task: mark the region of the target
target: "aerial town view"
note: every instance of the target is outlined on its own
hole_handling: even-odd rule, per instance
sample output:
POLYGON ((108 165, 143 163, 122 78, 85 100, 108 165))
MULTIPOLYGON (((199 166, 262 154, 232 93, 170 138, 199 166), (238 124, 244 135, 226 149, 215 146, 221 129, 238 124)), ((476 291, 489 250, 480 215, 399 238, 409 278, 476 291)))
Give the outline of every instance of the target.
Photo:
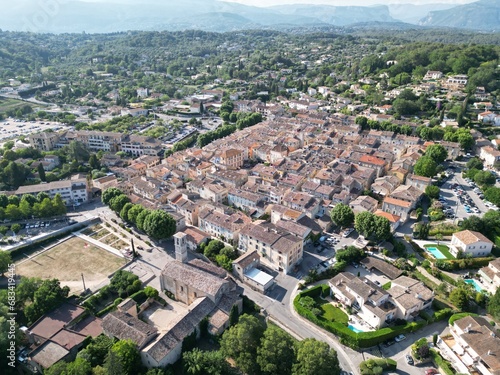
POLYGON ((381 4, 375 0, 202 0, 133 2, 128 0, 0 0, 0 159, 0 374, 106 375, 500 375, 500 59, 500 0, 398 0, 381 4))

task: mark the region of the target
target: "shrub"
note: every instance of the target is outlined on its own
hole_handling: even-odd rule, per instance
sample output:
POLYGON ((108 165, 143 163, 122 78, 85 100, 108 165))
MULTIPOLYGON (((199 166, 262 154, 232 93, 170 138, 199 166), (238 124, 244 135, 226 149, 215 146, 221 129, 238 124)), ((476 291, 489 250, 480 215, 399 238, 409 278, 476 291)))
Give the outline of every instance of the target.
POLYGON ((392 371, 396 370, 397 366, 397 362, 391 359, 374 358, 366 360, 360 363, 360 371, 362 375, 377 375, 381 373, 380 368, 383 372, 388 371, 392 371))
POLYGON ((453 371, 449 362, 445 361, 438 352, 433 349, 430 349, 430 353, 429 353, 432 359, 436 366, 440 368, 444 373, 446 375, 455 375, 454 371, 453 371))
POLYGON ((465 317, 470 316, 478 316, 478 315, 474 313, 464 312, 462 313, 457 313, 452 315, 449 319, 449 324, 451 327, 454 323, 456 321, 465 317))
POLYGON ((323 287, 319 285, 302 292, 297 295, 293 302, 295 310, 302 316, 319 326, 339 337, 341 343, 354 349, 370 347, 397 336, 398 335, 404 333, 414 332, 428 323, 424 321, 418 322, 406 323, 402 325, 393 327, 386 327, 375 331, 355 333, 346 326, 339 322, 333 321, 329 321, 321 317, 316 316, 311 310, 307 308, 301 303, 301 299, 305 297, 315 298, 320 296, 323 287))

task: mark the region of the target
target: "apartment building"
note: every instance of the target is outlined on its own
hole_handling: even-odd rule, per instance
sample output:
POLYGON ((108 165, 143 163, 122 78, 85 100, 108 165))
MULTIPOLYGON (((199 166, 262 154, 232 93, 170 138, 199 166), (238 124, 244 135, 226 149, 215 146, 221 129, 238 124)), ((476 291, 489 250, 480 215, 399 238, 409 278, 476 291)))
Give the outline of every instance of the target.
MULTIPOLYGON (((454 347, 448 347, 448 351, 453 357, 453 367, 461 369, 456 372, 474 373, 484 375, 500 375, 500 339, 495 330, 487 320, 482 317, 467 316, 461 319, 456 320, 450 328, 450 331, 454 339, 454 347)), ((442 340, 446 346, 448 344, 446 340, 442 340)))
POLYGON ((291 272, 293 268, 303 257, 303 238, 295 235, 282 228, 270 223, 261 223, 259 224, 250 224, 241 229, 239 236, 238 250, 241 252, 251 252, 255 251, 260 255, 262 264, 274 270, 287 274, 291 272))
POLYGON ((54 149, 60 137, 58 133, 52 132, 42 132, 40 133, 33 133, 28 136, 29 142, 30 142, 30 146, 36 149, 43 151, 49 151, 54 149))
POLYGON ((83 203, 88 201, 89 190, 86 178, 79 175, 75 175, 69 180, 58 181, 34 185, 22 186, 15 191, 10 193, 20 197, 25 194, 31 194, 35 195, 41 192, 46 192, 52 199, 56 194, 60 194, 66 205, 78 204, 83 203))

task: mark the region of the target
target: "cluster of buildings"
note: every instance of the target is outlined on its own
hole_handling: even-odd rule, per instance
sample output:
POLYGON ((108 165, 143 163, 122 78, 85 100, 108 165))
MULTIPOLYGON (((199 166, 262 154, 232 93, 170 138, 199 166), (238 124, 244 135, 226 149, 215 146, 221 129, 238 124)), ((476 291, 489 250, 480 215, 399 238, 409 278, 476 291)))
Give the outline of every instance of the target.
POLYGON ((161 142, 155 138, 133 134, 124 134, 116 132, 92 131, 81 130, 79 131, 43 132, 30 134, 29 139, 31 147, 44 151, 49 151, 67 146, 73 141, 81 142, 88 150, 96 152, 101 151, 115 153, 119 151, 123 151, 134 156, 149 155, 155 156, 160 154, 163 150, 161 142))
POLYGON ((78 351, 87 341, 87 336, 96 337, 101 334, 121 340, 132 340, 139 350, 143 365, 149 368, 156 367, 164 367, 177 361, 181 357, 183 341, 190 336, 199 337, 203 328, 202 320, 208 322, 206 328, 209 334, 220 335, 229 325, 231 310, 242 313, 242 291, 223 269, 199 259, 187 260, 187 246, 177 246, 176 259, 167 263, 162 271, 160 278, 161 290, 170 292, 175 299, 170 301, 165 306, 151 298, 139 305, 129 297, 118 305, 116 310, 108 314, 102 319, 94 317, 81 307, 66 303, 50 313, 45 315, 31 326, 21 328, 27 339, 28 345, 22 355, 21 361, 35 372, 42 372, 61 360, 69 361, 74 360, 78 351))

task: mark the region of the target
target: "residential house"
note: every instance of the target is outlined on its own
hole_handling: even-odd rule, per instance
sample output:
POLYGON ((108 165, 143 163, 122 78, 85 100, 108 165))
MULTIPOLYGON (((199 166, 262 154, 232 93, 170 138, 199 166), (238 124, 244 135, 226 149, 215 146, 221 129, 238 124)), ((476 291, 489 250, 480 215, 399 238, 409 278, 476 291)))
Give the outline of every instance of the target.
MULTIPOLYGON (((461 373, 474 373, 482 375, 500 375, 500 338, 492 325, 483 317, 466 316, 466 317, 456 320, 450 328, 450 333, 453 335, 454 347, 448 347, 448 352, 453 353, 453 366, 461 373)), ((448 341, 443 340, 443 344, 447 345, 448 341)))
POLYGON ((500 287, 500 258, 490 261, 488 265, 480 269, 478 273, 481 277, 483 283, 487 288, 490 293, 495 294, 496 290, 500 287))
POLYGON ((485 257, 490 255, 494 243, 482 234, 475 231, 465 230, 463 231, 457 232, 452 235, 451 245, 450 248, 450 252, 453 256, 457 257, 460 252, 466 255, 470 255, 473 257, 485 257))
POLYGON ((397 311, 396 306, 391 302, 389 293, 377 285, 367 278, 359 278, 348 272, 341 272, 333 278, 329 280, 329 284, 332 297, 339 301, 345 306, 352 307, 358 312, 358 316, 366 322, 371 327, 375 329, 379 329, 395 318, 397 311))
POLYGON ((441 145, 447 150, 448 154, 448 155, 447 159, 454 160, 459 156, 463 154, 462 153, 460 143, 456 142, 441 141, 440 144, 441 145))
POLYGON ((215 162, 229 169, 237 169, 242 167, 244 163, 244 152, 238 149, 230 148, 231 149, 223 150, 218 157, 215 158, 215 162))
POLYGON ((43 132, 39 133, 33 133, 28 136, 29 141, 31 146, 36 149, 44 151, 50 151, 54 149, 60 138, 60 134, 55 132, 43 132))
POLYGON ((432 185, 432 179, 427 177, 420 176, 412 174, 410 174, 406 177, 406 181, 405 185, 413 187, 417 189, 422 192, 425 192, 426 187, 432 185))
POLYGON ((238 211, 227 214, 209 207, 204 207, 199 210, 198 223, 199 228, 204 231, 215 237, 221 238, 229 242, 233 241, 237 242, 240 231, 244 226, 252 221, 248 216, 238 211))
POLYGON ((54 310, 43 316, 27 329, 26 334, 26 340, 29 344, 29 351, 26 364, 31 371, 40 373, 62 360, 69 361, 74 360, 78 351, 84 344, 88 336, 97 337, 102 333, 101 323, 101 319, 87 315, 82 307, 73 305, 68 303, 64 303, 54 310))
POLYGON ((374 215, 382 217, 385 217, 390 222, 391 232, 394 233, 401 223, 401 219, 400 216, 389 213, 382 210, 378 210, 376 211, 375 211, 374 215))
POLYGON ((480 148, 479 152, 479 156, 484 162, 485 166, 493 167, 494 166, 499 162, 500 162, 500 152, 498 149, 494 148, 491 146, 485 146, 480 148))
POLYGON ((303 192, 295 192, 291 191, 283 197, 282 204, 287 207, 303 212, 309 217, 314 218, 318 214, 320 207, 320 201, 315 197, 303 192))
POLYGON ((401 276, 396 279, 391 281, 391 287, 388 291, 391 297, 391 300, 397 307, 396 319, 410 320, 418 316, 419 312, 428 308, 431 306, 434 299, 434 292, 429 289, 420 281, 405 276, 401 276))
POLYGON ((349 205, 355 214, 366 211, 372 212, 372 214, 376 210, 378 205, 378 201, 375 199, 369 196, 359 196, 354 200, 349 203, 349 205))
POLYGON ((261 213, 257 216, 261 216, 264 212, 264 205, 265 199, 262 195, 248 191, 234 188, 230 188, 228 192, 228 205, 236 207, 250 213, 255 212, 261 213))
POLYGON ((396 176, 389 175, 375 179, 375 182, 371 186, 371 191, 375 194, 382 197, 387 196, 399 186, 401 182, 396 176))

